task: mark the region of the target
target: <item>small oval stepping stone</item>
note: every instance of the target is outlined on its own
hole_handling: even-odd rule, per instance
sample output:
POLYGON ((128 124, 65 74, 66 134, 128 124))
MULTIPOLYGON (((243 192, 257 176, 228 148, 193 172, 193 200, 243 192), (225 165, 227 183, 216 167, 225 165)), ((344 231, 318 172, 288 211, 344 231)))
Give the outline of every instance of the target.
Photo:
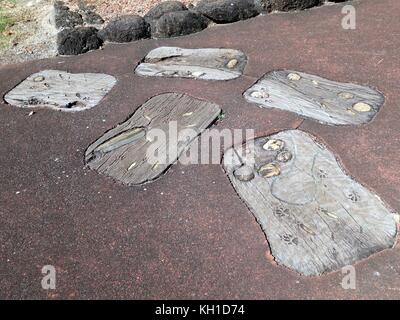
POLYGON ((276 108, 293 112, 298 114, 303 117, 310 118, 325 124, 334 125, 358 125, 367 123, 371 121, 380 109, 384 102, 384 96, 379 92, 371 88, 349 83, 343 83, 331 81, 317 76, 295 71, 285 70, 270 72, 263 77, 254 85, 245 92, 244 96, 247 101, 254 103, 267 108, 276 108))
POLYGON ((113 87, 117 80, 112 76, 104 74, 84 73, 78 74, 74 74, 63 71, 53 70, 45 70, 40 72, 33 74, 4 96, 5 101, 14 106, 25 108, 48 108, 67 112, 82 111, 96 106, 113 87))
POLYGON ((256 217, 266 235, 273 255, 277 262, 304 275, 319 275, 354 263, 384 249, 391 248, 395 245, 397 233, 396 215, 389 210, 377 195, 373 193, 346 174, 330 151, 309 134, 298 130, 287 130, 269 137, 265 137, 250 141, 243 146, 232 148, 226 151, 223 165, 235 190, 256 217), (263 147, 267 144, 276 145, 276 141, 281 141, 284 149, 263 147), (245 176, 242 169, 246 167, 245 176))
POLYGON ((113 129, 107 132, 88 148, 85 155, 86 163, 90 168, 100 173, 111 177, 127 185, 138 185, 152 181, 164 173, 173 164, 196 137, 213 123, 221 113, 221 109, 215 104, 193 98, 184 94, 171 93, 155 96, 144 104, 127 120, 113 129), (154 154, 164 161, 155 161, 149 157, 154 154), (154 138, 154 133, 161 135, 154 138))
POLYGON ((237 168, 233 173, 236 179, 240 180, 241 181, 248 181, 252 180, 255 176, 252 168, 248 166, 244 165, 244 166, 237 168))
POLYGON ((247 57, 240 51, 232 49, 215 49, 211 48, 197 49, 184 49, 176 47, 161 47, 151 51, 145 58, 143 62, 136 68, 136 73, 143 76, 175 77, 201 79, 204 80, 229 80, 234 79, 242 75, 247 62, 247 57))

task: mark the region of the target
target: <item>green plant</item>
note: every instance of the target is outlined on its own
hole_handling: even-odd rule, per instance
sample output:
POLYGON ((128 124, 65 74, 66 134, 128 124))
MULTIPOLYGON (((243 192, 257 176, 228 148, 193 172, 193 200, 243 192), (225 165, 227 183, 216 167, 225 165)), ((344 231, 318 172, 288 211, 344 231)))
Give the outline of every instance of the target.
POLYGON ((8 37, 5 33, 5 31, 15 23, 14 19, 11 12, 10 11, 10 7, 12 8, 13 5, 15 5, 17 0, 0 0, 0 47, 2 47, 7 44, 8 37))
POLYGON ((5 14, 1 12, 0 13, 0 32, 4 32, 7 28, 8 27, 13 24, 12 18, 5 14))

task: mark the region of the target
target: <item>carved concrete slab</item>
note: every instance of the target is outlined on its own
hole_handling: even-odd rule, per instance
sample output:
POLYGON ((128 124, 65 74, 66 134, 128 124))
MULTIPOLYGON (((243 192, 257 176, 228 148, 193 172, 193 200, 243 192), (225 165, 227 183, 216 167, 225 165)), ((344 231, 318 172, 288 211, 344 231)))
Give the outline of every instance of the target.
POLYGON ((241 51, 230 49, 216 49, 212 48, 196 49, 184 49, 176 47, 161 47, 151 51, 145 58, 143 62, 136 68, 136 73, 143 76, 175 77, 188 78, 192 78, 204 80, 229 80, 237 78, 242 75, 247 62, 247 57, 241 51))
POLYGON ((48 108, 63 111, 70 112, 86 110, 96 106, 113 87, 116 83, 116 79, 110 75, 102 74, 86 73, 74 74, 63 71, 53 70, 45 70, 31 75, 11 91, 5 95, 5 101, 14 106, 25 108, 48 108))
POLYGON ((196 137, 213 123, 221 113, 221 109, 215 104, 193 98, 183 94, 169 93, 154 97, 141 106, 128 120, 107 132, 87 149, 85 157, 88 167, 128 185, 138 185, 153 181, 168 170, 170 166, 174 163, 196 137))
POLYGON ((243 146, 243 151, 238 147, 227 150, 224 157, 224 167, 236 191, 252 212, 260 224, 269 242, 272 253, 278 263, 307 276, 318 275, 339 269, 382 250, 393 247, 396 241, 397 227, 395 216, 376 195, 347 175, 338 163, 334 155, 324 146, 307 133, 297 130, 289 130, 267 137, 257 139, 243 146))
POLYGON ((245 99, 250 102, 259 104, 261 107, 282 109, 297 113, 301 116, 315 120, 325 124, 334 125, 358 125, 367 123, 371 121, 384 103, 384 96, 376 90, 367 87, 349 83, 343 83, 331 81, 317 76, 295 71, 282 70, 268 73, 249 89, 244 94, 245 99))

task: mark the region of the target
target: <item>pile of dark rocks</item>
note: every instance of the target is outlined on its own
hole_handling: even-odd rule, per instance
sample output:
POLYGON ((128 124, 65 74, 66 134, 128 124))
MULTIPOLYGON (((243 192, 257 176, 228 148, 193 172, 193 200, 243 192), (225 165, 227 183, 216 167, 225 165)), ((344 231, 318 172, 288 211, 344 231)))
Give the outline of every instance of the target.
POLYGON ((100 15, 95 12, 95 8, 92 6, 88 6, 83 2, 79 2, 79 8, 77 11, 73 11, 61 1, 57 1, 54 5, 54 21, 56 28, 60 30, 57 37, 58 53, 62 55, 76 55, 100 48, 104 42, 98 36, 98 30, 104 23, 104 21, 100 15))
POLYGON ((209 23, 208 19, 198 12, 194 10, 189 10, 188 8, 178 1, 167 1, 158 5, 149 11, 144 17, 145 22, 150 26, 152 37, 157 38, 164 38, 185 35, 198 32, 208 27, 209 23))
MULTIPOLYGON (((187 7, 179 1, 165 1, 154 7, 143 17, 136 15, 121 16, 111 20, 103 29, 104 20, 95 12, 95 8, 81 3, 78 11, 72 11, 61 1, 55 2, 55 25, 60 31, 58 35, 58 52, 62 55, 75 55, 100 48, 105 41, 114 42, 129 42, 149 38, 166 38, 180 36, 198 32, 206 28, 212 23, 221 24, 231 23, 251 18, 261 14, 276 11, 283 11, 302 10, 321 5, 327 0, 202 0, 195 6, 187 7)), ((333 2, 343 2, 347 0, 329 0, 333 2)))

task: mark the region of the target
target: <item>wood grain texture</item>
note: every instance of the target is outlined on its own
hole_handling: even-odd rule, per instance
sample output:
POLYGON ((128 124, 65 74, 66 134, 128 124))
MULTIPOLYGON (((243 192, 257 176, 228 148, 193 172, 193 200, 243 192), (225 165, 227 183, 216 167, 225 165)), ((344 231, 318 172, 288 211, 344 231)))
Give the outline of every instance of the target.
POLYGON ((235 190, 253 213, 266 235, 273 255, 278 263, 306 276, 319 275, 352 264, 377 252, 395 246, 397 234, 397 224, 395 220, 395 214, 388 209, 379 197, 345 174, 332 153, 307 133, 297 130, 289 130, 267 137, 259 138, 244 145, 243 150, 239 147, 228 149, 224 156, 224 167, 235 190))
POLYGON ((113 87, 116 83, 116 79, 110 75, 102 74, 93 74, 89 73, 73 74, 64 71, 52 70, 46 70, 33 74, 4 96, 5 101, 14 106, 25 108, 48 108, 68 112, 82 111, 96 106, 113 87))
POLYGON ((301 116, 315 120, 328 125, 359 125, 371 121, 384 103, 384 96, 376 90, 367 87, 349 83, 343 83, 331 81, 320 77, 300 72, 287 70, 281 70, 268 73, 244 93, 244 98, 250 102, 259 104, 261 107, 282 109, 297 113, 301 116))
POLYGON ((106 133, 88 148, 85 156, 87 165, 98 172, 111 177, 127 185, 138 185, 153 181, 168 170, 170 166, 174 163, 196 137, 213 123, 221 113, 221 109, 215 104, 205 101, 199 100, 183 94, 171 93, 155 96, 144 104, 126 121, 106 133), (155 162, 149 158, 150 154, 166 155, 164 161, 155 162), (152 133, 164 132, 166 141, 156 138, 152 133), (176 124, 176 136, 171 128, 176 124))
POLYGON ((230 80, 241 76, 245 67, 247 62, 247 58, 241 51, 230 49, 215 49, 211 48, 197 49, 184 49, 176 47, 161 47, 151 51, 145 58, 143 62, 136 68, 136 73, 143 76, 175 77, 188 78, 192 78, 204 80, 230 80))

